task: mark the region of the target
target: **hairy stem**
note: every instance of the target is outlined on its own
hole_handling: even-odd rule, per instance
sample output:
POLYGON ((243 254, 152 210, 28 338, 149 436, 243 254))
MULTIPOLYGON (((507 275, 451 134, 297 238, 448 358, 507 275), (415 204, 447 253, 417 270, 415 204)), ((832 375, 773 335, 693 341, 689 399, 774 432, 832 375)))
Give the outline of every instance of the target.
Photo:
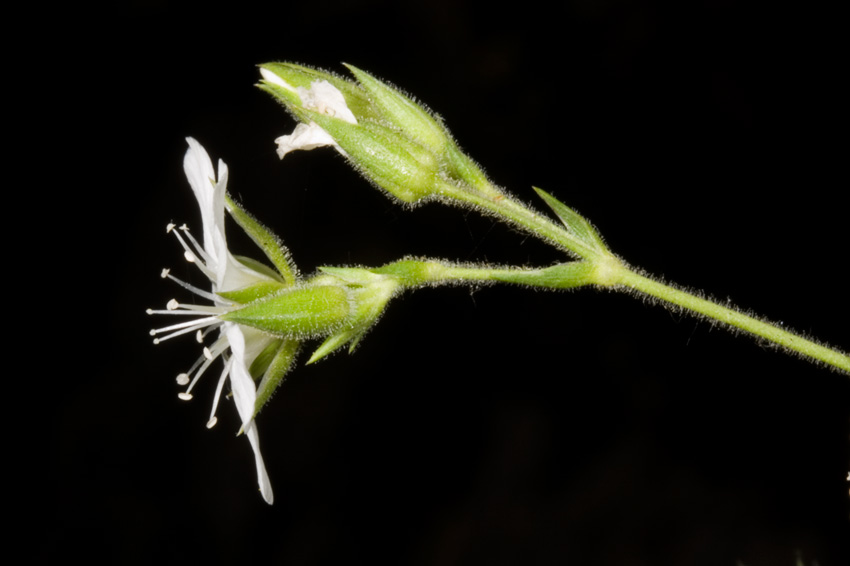
POLYGON ((750 316, 659 282, 634 272, 622 266, 612 277, 619 287, 640 292, 703 315, 767 340, 809 358, 822 362, 850 374, 850 356, 816 343, 772 324, 750 316))
POLYGON ((448 183, 443 183, 440 188, 440 193, 448 204, 455 204, 454 201, 473 205, 483 212, 495 215, 514 225, 524 229, 537 237, 547 241, 566 251, 574 257, 594 260, 600 257, 601 253, 565 230, 563 226, 532 210, 523 204, 515 200, 509 195, 497 195, 496 197, 458 188, 448 183))

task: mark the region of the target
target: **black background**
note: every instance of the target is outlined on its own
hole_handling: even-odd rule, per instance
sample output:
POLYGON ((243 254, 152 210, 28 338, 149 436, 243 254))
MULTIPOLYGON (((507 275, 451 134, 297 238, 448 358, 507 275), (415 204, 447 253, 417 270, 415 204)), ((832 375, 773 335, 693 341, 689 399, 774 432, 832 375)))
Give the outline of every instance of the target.
MULTIPOLYGON (((379 265, 407 254, 503 264, 548 265, 561 259, 553 249, 476 214, 431 204, 408 211, 377 192, 329 148, 276 159, 273 139, 295 125, 269 96, 255 88, 258 63, 284 59, 342 72, 347 61, 410 91, 443 117, 462 146, 501 185, 541 209, 530 185, 540 186, 593 220, 615 253, 659 277, 696 288, 848 349, 846 159, 834 138, 842 132, 838 15, 815 3, 789 8, 746 2, 571 1, 545 7, 528 2, 499 8, 463 2, 331 2, 175 6, 166 2, 132 2, 114 13, 74 11, 33 83, 49 137, 33 147, 54 157, 33 173, 56 187, 37 234, 49 238, 47 288, 63 292, 61 309, 49 300, 42 318, 58 345, 32 359, 38 385, 34 424, 23 423, 29 504, 24 524, 37 541, 30 556, 40 564, 76 556, 115 563, 444 564, 794 564, 848 564, 848 434, 850 382, 847 377, 630 296, 589 289, 561 294, 506 288, 422 290, 396 301, 357 351, 295 370, 257 422, 276 500, 269 508, 257 493, 253 459, 229 401, 219 411, 219 426, 205 430, 215 377, 200 385, 193 403, 179 402, 174 378, 201 353, 190 338, 152 346, 145 309, 186 293, 158 277, 162 267, 201 284, 164 228, 170 220, 199 227, 199 216, 181 169, 187 134, 230 165, 230 191, 285 241, 305 275, 322 265, 379 265)), ((254 254, 232 225, 229 232, 237 251, 254 254)))

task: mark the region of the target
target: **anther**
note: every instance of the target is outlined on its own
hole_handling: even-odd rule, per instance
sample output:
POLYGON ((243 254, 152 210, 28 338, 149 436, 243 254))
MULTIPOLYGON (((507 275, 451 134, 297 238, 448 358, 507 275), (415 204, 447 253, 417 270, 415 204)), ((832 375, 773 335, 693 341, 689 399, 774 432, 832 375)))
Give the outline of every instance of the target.
POLYGON ((190 380, 188 374, 186 373, 182 373, 177 376, 176 380, 177 384, 183 386, 188 384, 190 380))
POLYGON ((179 306, 179 302, 175 299, 171 299, 167 304, 166 306, 167 310, 171 311, 172 310, 176 310, 179 306))
POLYGON ((189 393, 183 392, 179 392, 181 393, 178 393, 178 397, 182 400, 186 400, 187 401, 192 399, 194 397, 189 393))
POLYGON ((213 428, 217 422, 217 417, 213 417, 207 422, 206 427, 209 429, 213 428))
POLYGON ((161 278, 167 278, 170 272, 170 270, 166 268, 164 268, 161 273, 161 278))
POLYGON ((169 223, 167 226, 166 232, 169 233, 177 226, 173 223, 169 223))
POLYGON ((212 360, 213 358, 213 356, 209 348, 208 347, 204 347, 203 350, 203 354, 208 360, 212 360))

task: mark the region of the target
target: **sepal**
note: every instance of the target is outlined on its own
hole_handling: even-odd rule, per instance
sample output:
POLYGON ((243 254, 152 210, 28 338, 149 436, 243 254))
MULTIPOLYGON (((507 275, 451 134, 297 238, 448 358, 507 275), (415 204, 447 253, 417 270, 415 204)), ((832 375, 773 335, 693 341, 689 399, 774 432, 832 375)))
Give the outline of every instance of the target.
POLYGON ((397 129, 408 139, 417 141, 439 156, 443 153, 450 140, 444 127, 431 114, 427 109, 396 89, 384 83, 368 73, 348 64, 344 64, 355 76, 364 90, 372 97, 372 101, 380 111, 384 120, 397 129))
POLYGON ((402 283, 396 278, 389 275, 376 274, 361 268, 339 268, 321 267, 321 271, 349 285, 353 298, 354 308, 347 325, 328 337, 311 356, 307 363, 311 364, 323 358, 347 344, 349 345, 349 351, 353 351, 363 337, 379 319, 391 299, 403 289, 402 283))
POLYGON ((345 323, 352 311, 351 294, 347 289, 341 286, 319 285, 308 285, 301 287, 291 288, 252 302, 240 308, 220 315, 220 319, 255 328, 276 336, 302 339, 327 335, 336 330, 345 323))
POLYGON ((216 294, 232 302, 240 304, 247 304, 263 298, 282 290, 285 289, 284 284, 277 281, 260 281, 256 283, 240 289, 229 291, 221 291, 216 294))
POLYGON ((301 98, 298 92, 298 88, 309 89, 315 81, 326 81, 335 87, 343 94, 347 106, 356 117, 366 119, 380 117, 371 103, 367 94, 354 82, 330 73, 291 63, 268 63, 260 65, 262 80, 258 86, 276 98, 291 111, 295 112, 297 108, 303 106, 301 98))
POLYGON ((253 264, 249 266, 255 269, 264 269, 259 272, 269 274, 289 286, 293 285, 298 277, 298 272, 288 250, 278 237, 246 211, 228 195, 225 196, 226 209, 237 223, 264 253, 271 263, 277 269, 278 273, 272 272, 254 260, 239 259, 245 264, 247 260, 253 264))
POLYGON ((404 202, 414 203, 433 195, 436 191, 435 178, 439 169, 438 162, 425 148, 392 130, 374 122, 362 122, 358 124, 351 124, 345 121, 313 112, 305 111, 308 119, 317 124, 331 135, 335 141, 364 175, 378 186, 404 202))
POLYGON ((273 355, 269 360, 257 389, 257 395, 255 403, 254 416, 260 411, 271 398, 275 391, 283 382, 285 376, 293 365, 300 347, 300 342, 293 339, 286 338, 278 340, 273 355))

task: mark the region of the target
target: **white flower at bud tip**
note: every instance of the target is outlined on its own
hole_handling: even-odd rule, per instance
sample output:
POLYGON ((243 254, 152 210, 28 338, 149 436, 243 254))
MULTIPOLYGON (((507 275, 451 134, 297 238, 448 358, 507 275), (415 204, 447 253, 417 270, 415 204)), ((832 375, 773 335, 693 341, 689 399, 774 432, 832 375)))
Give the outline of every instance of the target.
POLYGON ((281 87, 287 90, 294 92, 297 91, 292 86, 276 74, 264 68, 260 68, 260 72, 263 79, 270 83, 281 87))
MULTIPOLYGON (((357 119, 346 104, 344 96, 337 88, 327 81, 323 80, 317 80, 312 83, 310 88, 299 87, 295 89, 287 85, 290 90, 297 90, 304 108, 342 120, 351 124, 357 125, 357 119)), ((277 153, 281 160, 288 153, 295 150, 311 150, 318 147, 331 146, 344 155, 347 155, 331 136, 315 122, 307 124, 298 124, 292 134, 279 137, 274 141, 278 146, 277 153)), ((282 81, 279 77, 270 73, 262 73, 265 79, 271 81, 265 75, 270 74, 282 81)))
POLYGON ((344 96, 338 89, 326 80, 318 80, 311 83, 311 88, 298 87, 297 91, 301 99, 303 107, 329 116, 335 117, 351 124, 357 125, 357 121, 355 116, 347 106, 344 96))
POLYGON ((320 147, 333 146, 342 151, 337 145, 334 139, 323 129, 312 121, 310 124, 299 123, 296 127, 292 134, 279 137, 274 140, 278 147, 276 152, 281 160, 288 153, 295 150, 311 150, 320 147))

